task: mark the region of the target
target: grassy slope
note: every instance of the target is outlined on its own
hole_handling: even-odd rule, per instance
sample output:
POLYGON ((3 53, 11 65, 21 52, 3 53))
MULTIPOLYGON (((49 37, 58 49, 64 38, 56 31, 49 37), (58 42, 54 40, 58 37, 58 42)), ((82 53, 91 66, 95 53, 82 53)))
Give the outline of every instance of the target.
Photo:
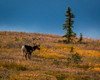
POLYGON ((100 76, 99 77, 100 73, 100 41, 98 40, 96 40, 84 38, 84 40, 83 41, 87 44, 67 44, 59 43, 58 41, 63 39, 62 37, 58 35, 44 34, 34 33, 16 32, 0 32, 0 79, 2 80, 6 79, 11 80, 49 80, 99 80, 100 76), (36 50, 32 55, 32 59, 31 61, 29 60, 26 61, 22 56, 21 50, 21 46, 25 44, 32 45, 32 38, 40 38, 40 39, 37 43, 39 42, 41 45, 41 49, 40 51, 36 50), (83 62, 79 64, 71 64, 68 66, 66 65, 67 59, 68 54, 73 54, 69 52, 72 46, 74 47, 74 53, 78 52, 82 57, 83 62))

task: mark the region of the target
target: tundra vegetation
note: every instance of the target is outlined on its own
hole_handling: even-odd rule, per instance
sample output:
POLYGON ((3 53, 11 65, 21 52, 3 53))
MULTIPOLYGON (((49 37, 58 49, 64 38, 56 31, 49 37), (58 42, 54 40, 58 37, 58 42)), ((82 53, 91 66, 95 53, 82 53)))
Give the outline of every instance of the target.
POLYGON ((72 42, 74 43, 67 44, 63 43, 63 40, 67 39, 59 35, 45 34, 34 33, 16 32, 10 32, 0 31, 0 80, 99 80, 100 78, 100 40, 89 39, 87 38, 82 38, 82 44, 76 42, 80 39, 78 38, 72 42), (38 50, 34 51, 31 56, 31 60, 26 60, 23 56, 21 50, 21 46, 24 45, 28 45, 33 46, 32 39, 33 38, 40 38, 37 43, 41 43, 40 46, 40 51, 38 50))

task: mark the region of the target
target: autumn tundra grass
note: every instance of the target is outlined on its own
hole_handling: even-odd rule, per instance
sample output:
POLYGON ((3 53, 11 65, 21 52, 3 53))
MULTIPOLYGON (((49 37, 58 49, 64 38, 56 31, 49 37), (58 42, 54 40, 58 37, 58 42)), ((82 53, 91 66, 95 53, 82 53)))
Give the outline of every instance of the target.
POLYGON ((61 37, 63 36, 48 34, 31 33, 19 32, 0 32, 0 80, 99 80, 100 78, 100 41, 98 40, 89 39, 85 38, 83 39, 84 43, 82 44, 65 44, 62 42, 61 41, 65 39, 61 37), (40 44, 40 50, 41 51, 37 50, 34 52, 32 54, 31 60, 26 60, 25 57, 22 56, 21 47, 21 46, 26 44, 32 46, 32 38, 40 38, 40 39, 37 43, 39 42, 40 44), (60 39, 60 43, 59 41, 60 39))

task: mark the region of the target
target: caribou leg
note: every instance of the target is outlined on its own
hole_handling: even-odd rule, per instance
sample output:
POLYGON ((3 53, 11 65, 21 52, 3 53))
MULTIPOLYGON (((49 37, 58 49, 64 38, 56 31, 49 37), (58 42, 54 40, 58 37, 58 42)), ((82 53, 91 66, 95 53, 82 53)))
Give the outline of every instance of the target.
POLYGON ((27 59, 27 52, 25 55, 26 61, 27 59))
POLYGON ((30 54, 29 52, 28 57, 31 61, 31 53, 30 54))

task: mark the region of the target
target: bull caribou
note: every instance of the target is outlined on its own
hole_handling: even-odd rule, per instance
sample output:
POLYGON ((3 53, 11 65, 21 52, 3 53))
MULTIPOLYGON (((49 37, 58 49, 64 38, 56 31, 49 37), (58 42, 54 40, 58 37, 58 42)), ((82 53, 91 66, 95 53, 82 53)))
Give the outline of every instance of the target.
MULTIPOLYGON (((40 45, 36 45, 36 43, 34 46, 24 45, 23 44, 21 49, 23 54, 23 57, 25 57, 27 61, 27 57, 29 59, 31 59, 31 55, 33 51, 34 52, 37 48, 37 50, 40 50, 40 45)), ((35 40, 34 38, 33 40, 35 40)))

